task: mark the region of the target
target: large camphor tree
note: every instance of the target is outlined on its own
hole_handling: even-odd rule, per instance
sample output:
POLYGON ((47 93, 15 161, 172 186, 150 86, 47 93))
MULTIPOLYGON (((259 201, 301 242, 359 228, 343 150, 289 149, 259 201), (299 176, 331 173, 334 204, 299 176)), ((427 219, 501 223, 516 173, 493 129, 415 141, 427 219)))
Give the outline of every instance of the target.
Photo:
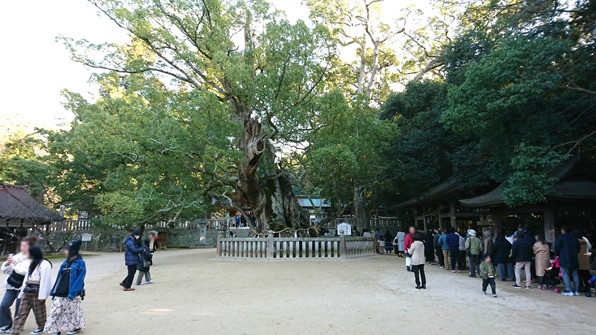
MULTIPOLYGON (((131 40, 129 45, 105 44, 93 44, 86 41, 65 40, 75 59, 92 68, 108 71, 123 79, 123 88, 132 76, 160 82, 162 86, 158 93, 163 96, 162 103, 172 109, 168 115, 175 115, 180 128, 187 129, 198 123, 210 124, 212 119, 223 120, 214 126, 222 128, 218 135, 225 143, 219 143, 217 154, 202 151, 196 155, 192 152, 178 154, 197 159, 194 163, 184 159, 185 164, 194 164, 192 171, 206 188, 199 196, 211 196, 230 203, 241 211, 246 208, 252 209, 257 219, 257 230, 264 231, 272 227, 290 227, 295 229, 309 225, 292 191, 290 176, 284 169, 282 149, 289 143, 301 143, 307 131, 308 121, 316 110, 315 102, 320 93, 333 47, 329 41, 327 30, 317 25, 310 27, 301 21, 291 24, 278 12, 271 9, 266 1, 184 0, 161 1, 143 0, 92 0, 92 4, 103 14, 128 33, 131 40), (214 164, 214 170, 206 169, 204 161, 220 161, 226 164, 214 164)), ((171 161, 174 166, 182 161, 174 156, 171 161)), ((198 129, 196 133, 190 129, 190 135, 212 130, 198 129)))

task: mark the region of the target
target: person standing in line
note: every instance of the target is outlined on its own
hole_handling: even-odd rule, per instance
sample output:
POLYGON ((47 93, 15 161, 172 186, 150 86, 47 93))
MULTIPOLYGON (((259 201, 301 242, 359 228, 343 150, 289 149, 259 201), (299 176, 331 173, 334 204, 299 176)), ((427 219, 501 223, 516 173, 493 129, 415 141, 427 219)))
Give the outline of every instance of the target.
POLYGON ((52 287, 52 277, 51 279, 52 264, 44 258, 42 250, 38 247, 34 246, 29 249, 29 257, 31 261, 28 271, 24 279, 24 286, 19 296, 21 301, 18 313, 14 320, 10 335, 19 335, 23 328, 31 310, 33 310, 38 328, 30 334, 43 334, 47 318, 45 302, 49 295, 52 287))
POLYGON ((9 275, 4 283, 5 293, 1 303, 0 304, 0 334, 5 333, 9 333, 12 326, 13 320, 11 310, 11 306, 16 302, 14 316, 18 313, 20 302, 17 298, 18 298, 25 277, 29 268, 31 261, 29 258, 29 249, 34 246, 37 240, 38 239, 34 236, 23 238, 19 246, 21 252, 9 258, 2 264, 1 271, 5 274, 9 275))
POLYGON ((483 251, 483 244, 481 240, 476 236, 476 231, 471 229, 469 231, 469 238, 465 241, 465 245, 468 255, 469 255, 470 273, 469 277, 475 278, 479 272, 480 256, 483 251))
POLYGON ((382 233, 380 229, 381 228, 376 228, 375 233, 375 237, 374 235, 375 240, 374 244, 375 248, 377 254, 381 254, 380 242, 382 239, 382 233))
POLYGON ((455 228, 451 227, 449 228, 450 233, 446 236, 446 241, 449 248, 449 252, 451 260, 450 266, 451 264, 452 273, 455 273, 457 271, 461 273, 462 269, 459 252, 459 235, 455 234, 455 228), (458 270, 456 270, 456 262, 457 266, 458 270))
MULTIPOLYGON (((404 249, 407 251, 409 250, 411 246, 413 243, 413 238, 416 231, 415 227, 411 226, 409 229, 408 234, 406 234, 404 241, 404 249)), ((406 256, 406 265, 407 271, 411 271, 411 255, 408 251, 406 256), (410 263, 410 265, 407 264, 410 263)))
POLYGON ((496 283, 495 279, 496 275, 496 271, 491 259, 490 255, 484 253, 482 262, 479 267, 480 271, 480 277, 483 281, 482 286, 482 290, 484 294, 487 294, 486 290, 490 284, 492 295, 492 297, 497 298, 496 291, 496 283))
POLYGON ((68 335, 78 334, 86 325, 81 303, 85 293, 84 284, 86 273, 86 264, 79 252, 81 247, 82 241, 71 241, 64 249, 66 258, 61 265, 57 275, 57 278, 50 294, 52 297, 52 307, 44 331, 56 335, 62 335, 64 331, 68 335))
POLYGON ((579 287, 580 283, 579 276, 579 263, 578 254, 580 251, 580 243, 575 237, 571 236, 570 231, 568 227, 561 227, 561 234, 557 239, 555 245, 555 252, 559 257, 561 269, 561 274, 565 287, 564 295, 568 296, 579 295, 579 287), (571 278, 573 281, 573 287, 571 284, 571 278))
POLYGON ((440 268, 444 268, 445 264, 444 261, 444 257, 442 251, 441 245, 439 242, 440 233, 439 229, 435 229, 434 231, 433 238, 433 246, 435 250, 435 253, 437 257, 439 262, 440 268))
POLYGON ((404 257, 405 252, 404 248, 405 234, 406 233, 400 230, 397 234, 396 236, 397 242, 397 246, 398 254, 400 257, 404 257))
POLYGON ((550 267, 550 250, 548 245, 545 240, 544 236, 541 234, 536 234, 536 241, 533 246, 533 252, 535 256, 535 266, 536 278, 540 289, 545 290, 548 288, 544 282, 544 276, 546 272, 546 269, 550 267))
POLYGON ((450 262, 449 257, 449 246, 447 242, 447 231, 443 230, 441 236, 440 234, 439 239, 438 241, 441 247, 441 251, 443 255, 444 264, 444 268, 445 270, 449 270, 449 266, 450 262))
POLYGON ((429 265, 433 265, 435 260, 434 249, 433 243, 434 243, 433 235, 431 230, 427 230, 424 235, 425 253, 426 261, 429 265))
POLYGON ((588 256, 585 256, 588 252, 589 241, 583 237, 580 231, 575 231, 574 235, 578 240, 580 244, 580 251, 578 254, 578 261, 579 265, 578 269, 578 273, 580 280, 580 291, 587 295, 591 294, 590 289, 590 285, 589 281, 592 277, 590 272, 591 266, 590 261, 588 256))
POLYGON ((412 261, 412 271, 414 272, 416 287, 416 289, 426 289, 426 278, 424 269, 425 263, 425 259, 423 238, 419 232, 414 233, 413 242, 407 252, 411 255, 412 261))
POLYGON ((465 247, 465 238, 460 234, 456 232, 459 238, 459 259, 461 263, 462 269, 460 270, 464 270, 468 269, 467 266, 467 255, 465 247))
POLYGON ((514 240, 512 248, 512 257, 515 262, 515 271, 516 283, 512 286, 517 289, 521 288, 521 270, 524 269, 525 271, 526 289, 530 289, 531 285, 531 264, 533 253, 533 244, 526 239, 523 231, 518 231, 517 238, 514 240))
POLYGON ((144 252, 145 248, 138 245, 141 233, 137 228, 133 232, 125 241, 125 264, 127 267, 128 273, 124 280, 120 284, 123 288, 124 291, 134 291, 135 289, 131 287, 134 279, 135 274, 137 270, 137 266, 139 259, 138 255, 144 252))
POLYGON ((385 254, 391 254, 393 250, 393 241, 394 237, 393 236, 390 232, 391 231, 387 230, 385 236, 384 234, 385 250, 385 254))
POLYGON ((499 234, 493 244, 492 255, 492 259, 497 265, 498 275, 502 281, 510 281, 514 280, 514 275, 513 264, 510 257, 511 253, 512 246, 510 242, 505 238, 504 234, 499 234))

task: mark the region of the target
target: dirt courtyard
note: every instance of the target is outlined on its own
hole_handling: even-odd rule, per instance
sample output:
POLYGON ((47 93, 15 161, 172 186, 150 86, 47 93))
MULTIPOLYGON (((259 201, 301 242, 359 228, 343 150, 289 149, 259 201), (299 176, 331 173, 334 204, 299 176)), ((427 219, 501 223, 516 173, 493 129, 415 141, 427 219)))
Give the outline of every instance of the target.
MULTIPOLYGON (((484 334, 488 333, 543 334, 592 334, 596 328, 596 298, 570 297, 539 290, 514 290, 509 283, 497 283, 498 299, 481 294, 481 280, 443 270, 436 266, 427 266, 428 290, 414 290, 413 274, 406 272, 403 260, 394 256, 377 256, 346 260, 320 261, 252 261, 216 259, 214 249, 165 251, 156 253, 152 274, 155 284, 136 288, 136 292, 123 292, 118 284, 126 274, 122 254, 106 253, 87 257, 87 296, 84 307, 88 325, 84 335, 219 334, 410 334, 421 332, 428 334, 484 334)), ((24 335, 35 327, 30 315, 24 335)), ((54 270, 60 263, 55 260, 54 270)))

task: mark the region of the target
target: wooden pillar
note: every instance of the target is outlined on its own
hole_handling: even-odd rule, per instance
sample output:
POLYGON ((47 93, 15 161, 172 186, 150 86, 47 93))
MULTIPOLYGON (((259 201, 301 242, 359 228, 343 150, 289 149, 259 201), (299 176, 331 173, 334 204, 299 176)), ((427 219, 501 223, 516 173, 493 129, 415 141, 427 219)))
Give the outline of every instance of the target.
POLYGON ((501 233, 502 225, 502 220, 501 216, 497 214, 493 214, 494 229, 493 236, 493 240, 501 233))
POLYGON ((455 208, 455 204, 453 201, 451 202, 450 203, 450 216, 451 226, 455 229, 457 229, 456 210, 455 208))
POLYGON ((274 244, 274 240, 273 231, 270 230, 268 233, 267 242, 267 250, 266 255, 268 259, 273 259, 274 253, 274 248, 275 250, 274 244))
POLYGON ((443 226, 441 216, 441 211, 440 204, 438 204, 437 207, 437 220, 439 229, 442 230, 443 228, 443 226))
POLYGON ((340 251, 340 257, 343 258, 347 258, 347 251, 346 242, 346 238, 343 232, 341 232, 339 237, 340 237, 339 247, 340 251))
POLYGON ((554 247, 555 237, 554 215, 552 211, 548 209, 544 211, 544 229, 545 239, 549 242, 551 242, 554 247))

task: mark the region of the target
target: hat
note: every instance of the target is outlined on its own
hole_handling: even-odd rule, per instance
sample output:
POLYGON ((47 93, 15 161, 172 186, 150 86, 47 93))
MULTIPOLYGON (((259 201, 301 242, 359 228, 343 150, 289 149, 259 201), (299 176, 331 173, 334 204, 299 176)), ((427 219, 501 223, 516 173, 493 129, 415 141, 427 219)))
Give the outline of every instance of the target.
POLYGON ((73 254, 78 254, 81 246, 82 242, 81 240, 75 240, 77 241, 73 241, 69 242, 65 248, 68 250, 72 251, 73 254))
POLYGON ((476 237, 474 236, 476 236, 476 231, 471 229, 469 231, 469 235, 472 236, 476 237))
POLYGON ((130 235, 136 236, 140 236, 141 234, 140 230, 136 229, 132 232, 132 234, 130 235))

